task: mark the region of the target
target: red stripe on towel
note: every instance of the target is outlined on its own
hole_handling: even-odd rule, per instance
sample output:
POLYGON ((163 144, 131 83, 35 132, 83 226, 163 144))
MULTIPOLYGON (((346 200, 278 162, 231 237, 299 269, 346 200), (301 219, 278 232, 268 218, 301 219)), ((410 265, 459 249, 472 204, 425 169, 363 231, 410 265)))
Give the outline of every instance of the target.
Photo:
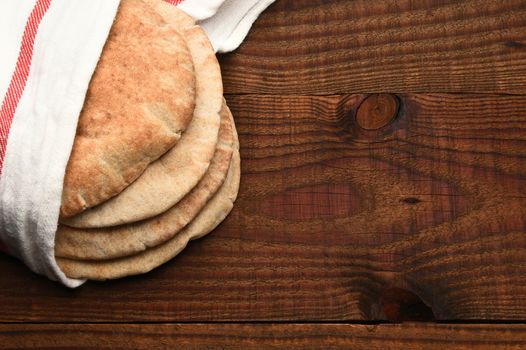
MULTIPOLYGON (((24 90, 29 75, 33 53, 34 42, 38 29, 39 24, 50 6, 51 0, 37 0, 27 21, 22 38, 21 45, 14 72, 0 108, 0 175, 2 171, 6 150, 8 136, 15 112, 24 90)), ((0 240, 0 252, 9 253, 4 244, 0 240)))
POLYGON ((173 5, 177 5, 183 2, 185 0, 164 0, 167 2, 173 5))
POLYGON ((20 50, 15 69, 5 96, 0 109, 0 175, 2 170, 6 149, 8 135, 17 106, 23 93, 30 70, 34 44, 39 24, 50 6, 51 0, 37 0, 31 13, 26 23, 22 39, 20 50))

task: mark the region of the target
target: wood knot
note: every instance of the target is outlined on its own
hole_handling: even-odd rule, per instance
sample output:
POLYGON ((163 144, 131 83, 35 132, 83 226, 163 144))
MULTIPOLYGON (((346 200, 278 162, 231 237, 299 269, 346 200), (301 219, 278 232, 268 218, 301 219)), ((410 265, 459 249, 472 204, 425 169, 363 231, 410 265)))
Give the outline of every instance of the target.
POLYGON ((430 321, 434 321, 435 317, 432 309, 428 306, 414 293, 408 290, 401 288, 390 288, 385 290, 382 296, 381 305, 384 316, 391 322, 418 321, 423 322, 430 321))
POLYGON ((391 94, 374 94, 369 96, 364 100, 362 102, 358 108, 356 115, 356 123, 362 128, 368 130, 376 130, 386 126, 397 116, 399 108, 399 101, 397 97, 391 94))
POLYGON ((400 200, 400 201, 407 204, 417 204, 421 202, 421 200, 415 197, 406 197, 400 200))

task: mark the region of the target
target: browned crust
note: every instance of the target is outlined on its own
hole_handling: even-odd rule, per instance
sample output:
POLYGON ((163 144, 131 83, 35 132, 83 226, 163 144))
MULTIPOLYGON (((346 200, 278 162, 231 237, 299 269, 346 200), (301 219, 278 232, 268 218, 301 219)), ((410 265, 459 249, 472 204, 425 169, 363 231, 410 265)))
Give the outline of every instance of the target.
POLYGON ((83 109, 80 115, 77 133, 68 165, 66 170, 62 200, 61 217, 69 217, 98 204, 118 194, 138 177, 151 162, 158 158, 174 145, 192 118, 195 101, 195 79, 192 58, 182 37, 141 0, 123 0, 96 69, 89 86, 83 109))
POLYGON ((234 149, 237 145, 237 138, 234 130, 235 126, 228 107, 224 104, 221 114, 221 124, 216 151, 207 172, 195 188, 173 207, 156 217, 136 223, 113 227, 92 229, 80 229, 69 227, 65 225, 60 225, 57 231, 55 239, 55 255, 59 257, 88 260, 117 258, 138 253, 169 240, 188 224, 199 212, 222 185, 226 177, 234 149))

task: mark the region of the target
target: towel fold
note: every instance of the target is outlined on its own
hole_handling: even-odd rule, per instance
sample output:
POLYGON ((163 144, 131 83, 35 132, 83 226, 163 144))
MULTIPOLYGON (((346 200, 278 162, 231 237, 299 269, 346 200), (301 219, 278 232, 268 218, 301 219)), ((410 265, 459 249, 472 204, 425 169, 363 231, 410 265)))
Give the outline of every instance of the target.
POLYGON ((185 0, 179 3, 178 7, 186 12, 196 19, 207 33, 216 52, 227 52, 235 50, 242 42, 248 33, 253 23, 258 17, 275 0, 185 0))

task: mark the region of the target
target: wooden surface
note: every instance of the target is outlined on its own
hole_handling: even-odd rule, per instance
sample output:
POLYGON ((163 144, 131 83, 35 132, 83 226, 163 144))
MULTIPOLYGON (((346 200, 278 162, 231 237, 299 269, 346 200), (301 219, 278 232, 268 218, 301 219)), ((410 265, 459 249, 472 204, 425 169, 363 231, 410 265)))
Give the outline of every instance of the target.
MULTIPOLYGON (((526 322, 526 1, 379 0, 327 1, 278 0, 255 24, 244 45, 234 53, 220 56, 224 77, 226 97, 234 115, 240 136, 243 174, 239 198, 231 215, 213 234, 191 244, 179 257, 147 275, 102 283, 90 282, 77 290, 69 290, 34 274, 13 258, 0 255, 0 322, 38 322, 42 325, 3 325, 2 337, 17 331, 31 339, 47 339, 42 347, 51 347, 54 336, 64 328, 72 336, 58 339, 65 347, 75 334, 113 339, 133 338, 145 348, 157 333, 165 341, 208 345, 211 338, 226 342, 238 340, 249 348, 259 341, 268 347, 290 344, 300 346, 333 340, 335 346, 376 344, 379 349, 390 345, 408 348, 450 348, 441 341, 459 340, 457 347, 520 348, 526 334, 524 325, 494 325, 500 321, 526 322), (485 325, 407 324, 374 326, 341 325, 337 322, 408 321, 491 322, 485 325), (120 322, 115 325, 44 325, 49 322, 69 323, 120 322), (215 322, 208 325, 162 325, 157 322, 215 322), (134 322, 154 322, 150 325, 132 326, 134 322), (264 325, 250 324, 257 321, 271 322, 264 325), (248 324, 219 324, 228 321, 248 324)), ((10 336, 12 348, 30 344, 10 336)))
POLYGON ((9 349, 56 349, 60 348, 89 349, 93 348, 142 349, 232 349, 249 350, 272 349, 324 349, 382 350, 387 349, 413 350, 417 349, 436 350, 484 350, 523 349, 526 345, 526 327, 522 325, 450 325, 418 324, 388 325, 305 324, 144 324, 128 325, 96 324, 80 325, 62 324, 34 325, 0 325, 0 344, 9 344, 9 349))
POLYGON ((525 78, 526 72, 526 0, 277 0, 270 10, 261 17, 241 49, 222 59, 226 93, 301 94, 328 94, 374 92, 390 92, 509 93, 522 94, 526 92, 525 78))

